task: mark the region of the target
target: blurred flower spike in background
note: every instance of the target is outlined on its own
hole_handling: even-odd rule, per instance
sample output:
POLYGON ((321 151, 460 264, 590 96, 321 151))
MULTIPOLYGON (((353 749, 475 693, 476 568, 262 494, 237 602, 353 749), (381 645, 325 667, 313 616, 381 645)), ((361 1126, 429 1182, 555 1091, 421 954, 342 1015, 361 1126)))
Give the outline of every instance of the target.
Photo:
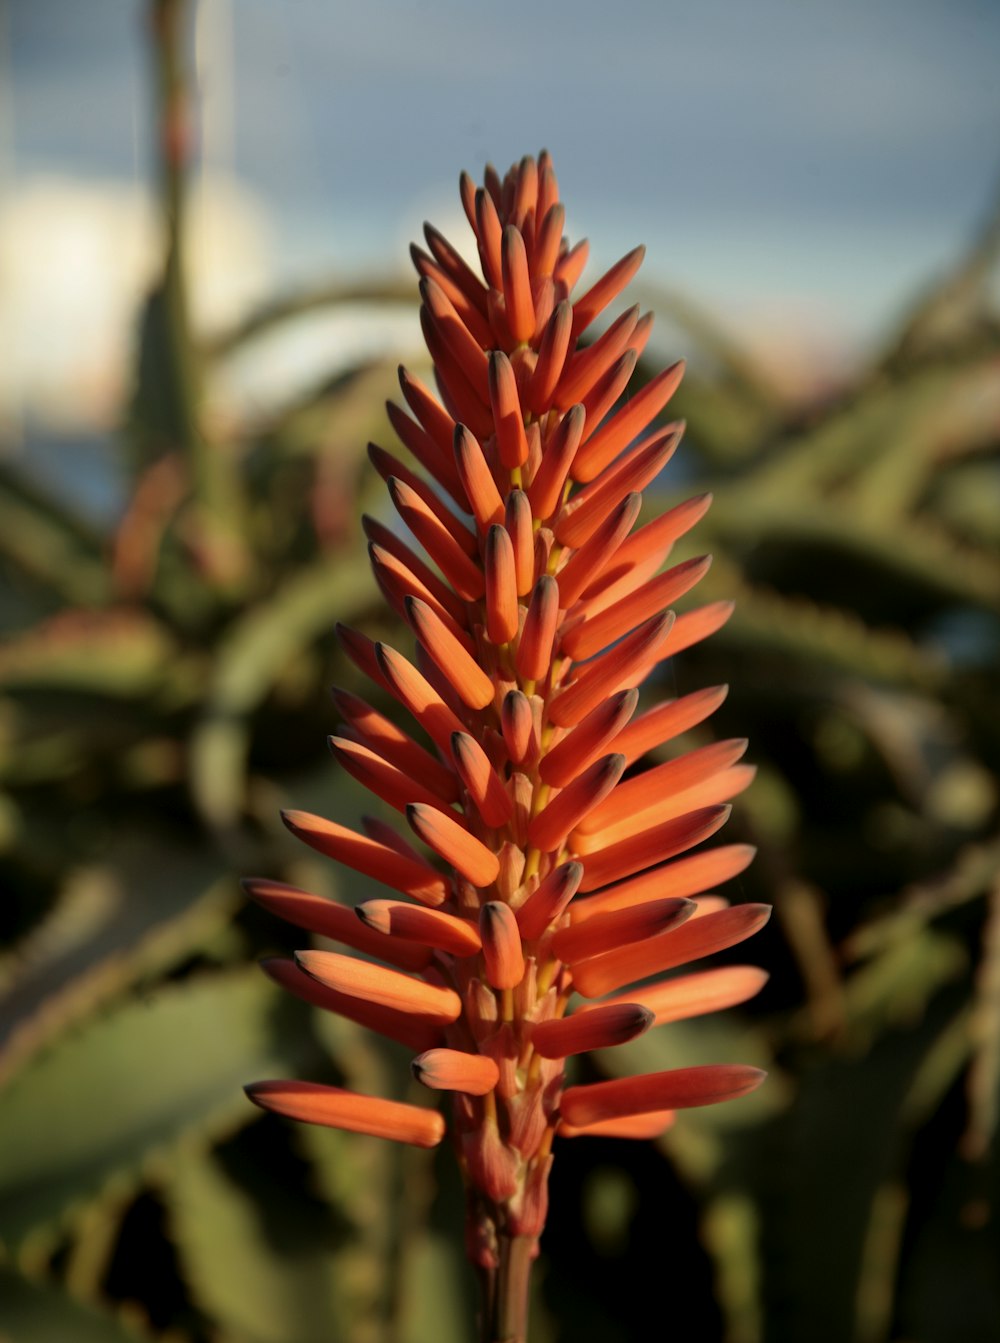
MULTIPOLYGON (((738 1098, 760 1085, 761 1069, 717 1063, 566 1086, 567 1058, 627 1041, 663 1023, 724 1008, 754 996, 767 976, 752 966, 736 965, 653 979, 743 941, 765 924, 768 906, 730 903, 712 889, 744 870, 754 850, 743 843, 690 852, 718 831, 755 771, 742 762, 746 740, 725 740, 669 755, 669 743, 706 719, 727 695, 723 685, 640 707, 639 687, 662 662, 721 628, 732 604, 716 601, 675 616, 671 608, 707 572, 709 555, 665 567, 672 547, 705 513, 711 498, 702 494, 639 526, 642 493, 673 456, 684 425, 658 422, 684 371, 674 363, 629 397, 628 383, 651 331, 652 315, 630 307, 587 344, 592 325, 625 288, 643 260, 638 247, 573 300, 589 249, 567 244, 556 176, 545 151, 476 187, 463 173, 460 196, 476 240, 483 280, 434 227, 411 253, 420 278, 421 324, 434 367, 438 393, 401 368, 402 406, 390 404, 388 416, 418 469, 373 444, 369 453, 405 526, 432 566, 398 532, 367 516, 369 556, 380 591, 416 636, 415 658, 343 626, 342 649, 361 672, 411 716, 426 746, 352 692, 335 692, 343 722, 329 744, 340 766, 406 819, 411 835, 369 817, 362 833, 303 811, 285 812, 286 826, 305 843, 403 896, 367 899, 354 909, 263 878, 245 883, 254 900, 291 922, 365 954, 312 950, 264 966, 283 988, 414 1049, 413 1073, 428 1089, 451 1092, 451 1127, 467 1193, 466 1247, 484 1282, 482 1337, 492 1343, 526 1338, 529 1268, 545 1223, 554 1138, 592 1135, 649 1138, 666 1130, 675 1110, 738 1098), (636 772, 646 753, 666 747, 668 759, 636 772)), ((443 1140, 447 1123, 437 1110, 306 1081, 260 1081, 246 1088, 255 1104, 295 1119, 431 1147, 443 1140)))

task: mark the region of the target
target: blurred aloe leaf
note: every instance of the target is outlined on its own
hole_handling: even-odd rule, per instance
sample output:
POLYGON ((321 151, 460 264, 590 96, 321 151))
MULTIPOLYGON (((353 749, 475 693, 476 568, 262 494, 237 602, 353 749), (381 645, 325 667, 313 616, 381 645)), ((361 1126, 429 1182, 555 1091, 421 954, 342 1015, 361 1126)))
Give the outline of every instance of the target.
POLYGON ((216 360, 229 356, 248 342, 258 339, 276 327, 283 326, 291 320, 317 311, 357 304, 403 304, 416 307, 415 286, 409 276, 401 275, 386 279, 374 278, 351 281, 333 281, 327 284, 304 289, 272 300, 256 309, 230 328, 205 341, 203 347, 209 359, 216 360))
POLYGON ((220 1133, 252 1117, 241 1084, 254 1077, 293 1072, 310 1053, 309 1040, 299 1032, 282 1032, 273 987, 253 968, 163 986, 139 999, 127 1001, 75 1028, 22 1068, 5 1089, 0 1114, 0 1240, 10 1247, 71 1217, 112 1181, 134 1183, 150 1163, 186 1135, 220 1133))
POLYGON ((173 1159, 164 1193, 185 1279, 197 1306, 236 1343, 346 1343, 354 1338, 353 1322, 339 1301, 336 1255, 345 1233, 330 1210, 262 1168, 228 1171, 217 1155, 187 1146, 173 1159))
POLYGON ((843 998, 851 1041, 858 1045, 877 1036, 887 1029, 921 1017, 933 997, 944 985, 958 977, 968 964, 967 952, 955 938, 929 929, 924 929, 903 941, 890 946, 850 976, 844 989, 843 998))
POLYGON ((284 668, 332 627, 337 619, 348 618, 371 599, 375 587, 368 568, 358 558, 338 555, 300 572, 269 599, 232 624, 219 649, 205 711, 191 742, 191 772, 193 792, 202 814, 215 826, 224 827, 236 820, 242 806, 249 735, 248 715, 259 706, 284 668))
POLYGON ((10 641, 0 652, 0 686, 15 690, 61 690, 126 698, 148 695, 162 686, 173 673, 178 651, 169 631, 146 611, 120 609, 111 611, 66 610, 10 641))
POLYGON ((123 1310, 103 1312, 90 1305, 77 1302, 57 1283, 50 1280, 30 1280, 0 1264, 0 1340, 4 1343, 86 1343, 149 1343, 152 1334, 134 1325, 123 1310))
POLYGON ((867 1054, 841 1058, 815 1056, 799 1067, 796 1103, 779 1120, 756 1153, 757 1170, 747 1169, 763 1214, 761 1256, 764 1267, 764 1299, 772 1329, 782 1338, 810 1337, 818 1343, 837 1343, 855 1337, 857 1301, 863 1257, 879 1190, 896 1175, 908 1146, 899 1125, 907 1097, 925 1055, 953 1004, 940 994, 929 1012, 907 1030, 890 1029, 874 1040, 867 1054))
POLYGON ((26 575, 56 600, 74 603, 102 604, 111 596, 109 578, 102 561, 102 538, 99 532, 74 513, 71 508, 8 464, 0 464, 0 557, 20 574, 26 575))
POLYGON ((51 913, 24 942, 0 962, 0 1080, 9 1075, 31 1053, 98 1004, 145 976, 168 968, 224 923, 239 899, 235 883, 218 857, 202 848, 178 849, 163 835, 135 832, 124 839, 102 864, 72 872, 51 913))
POLYGON ((472 1270, 463 1260, 454 1236, 427 1230, 417 1234, 407 1249, 400 1289, 402 1300, 399 1328, 393 1343, 422 1343, 431 1338, 442 1343, 465 1343, 469 1336, 470 1304, 466 1281, 472 1270))

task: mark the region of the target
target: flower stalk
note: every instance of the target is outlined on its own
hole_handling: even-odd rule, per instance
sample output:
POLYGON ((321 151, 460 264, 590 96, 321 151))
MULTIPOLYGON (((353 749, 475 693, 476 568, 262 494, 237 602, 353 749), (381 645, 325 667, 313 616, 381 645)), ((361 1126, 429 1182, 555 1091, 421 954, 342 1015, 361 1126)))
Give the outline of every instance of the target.
MULTIPOLYGON (((765 923, 768 907, 730 904, 711 888, 744 870, 753 850, 736 844, 690 853, 725 823, 732 800, 752 779, 741 738, 680 750, 676 739, 704 721, 726 696, 717 686, 639 710, 640 688, 662 662, 722 627, 732 607, 719 601, 675 615, 671 605, 693 589, 711 563, 707 555, 663 569, 674 543, 702 517, 710 499, 691 500, 640 526, 642 493, 677 449, 683 425, 656 426, 684 371, 675 363, 619 405, 650 332, 652 316, 628 309, 587 345, 580 339, 632 279, 644 252, 632 251, 574 300, 587 245, 569 246, 552 162, 544 152, 477 187, 463 174, 460 191, 479 255, 482 279, 433 227, 412 254, 420 278, 421 318, 438 390, 400 370, 403 406, 389 405, 389 419, 416 466, 373 444, 369 454, 408 538, 382 519, 364 519, 375 579, 416 640, 413 657, 346 627, 337 630, 346 655, 372 684, 381 708, 347 689, 335 693, 344 722, 329 744, 338 763, 404 820, 409 834, 382 819, 366 819, 363 833, 309 813, 286 812, 285 823, 302 841, 382 885, 354 911, 276 882, 248 881, 248 893, 275 913, 360 953, 307 949, 264 968, 289 991, 414 1048, 413 1076, 450 1097, 450 1130, 467 1192, 466 1247, 483 1283, 482 1340, 525 1343, 530 1269, 544 1227, 554 1140, 596 1134, 642 1139, 664 1131, 677 1109, 738 1098, 763 1080, 758 1069, 719 1063, 583 1085, 566 1085, 567 1060, 587 1050, 612 1047, 666 1022, 739 1003, 757 992, 765 977, 751 966, 728 966, 642 983, 742 941, 765 923), (651 750, 661 763, 641 768, 651 750)), ((431 1147, 447 1130, 439 1111, 306 1083, 270 1081, 247 1088, 256 1104, 290 1117, 431 1147)))

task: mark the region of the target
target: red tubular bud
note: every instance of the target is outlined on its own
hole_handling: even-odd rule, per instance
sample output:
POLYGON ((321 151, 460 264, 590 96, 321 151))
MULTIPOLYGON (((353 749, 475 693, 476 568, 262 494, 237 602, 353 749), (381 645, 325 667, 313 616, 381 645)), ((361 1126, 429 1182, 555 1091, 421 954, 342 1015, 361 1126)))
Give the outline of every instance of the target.
POLYGON ((588 1051, 618 1045, 636 1037, 653 1025, 653 1012, 635 1003, 592 1008, 569 1017, 542 1022, 532 1027, 531 1042, 536 1052, 547 1058, 562 1058, 588 1051))
POLYGON ((309 976, 291 960, 274 957, 261 961, 261 967, 271 980, 303 1001, 322 1010, 331 1012, 417 1051, 433 1047, 441 1043, 444 1026, 439 1020, 411 1011, 399 1011, 353 996, 339 992, 309 976))
POLYGON ((397 852, 416 861, 422 861, 421 856, 416 848, 412 845, 389 824, 381 819, 368 815, 363 815, 361 819, 366 834, 371 838, 393 849, 397 852))
POLYGON ((726 845, 678 859, 667 865, 651 869, 630 880, 598 892, 573 907, 573 923, 583 922, 593 917, 648 900, 669 897, 691 897, 717 886, 742 872, 748 867, 756 852, 754 846, 743 844, 726 845))
POLYGON ((528 835, 529 843, 544 852, 550 852, 558 848, 570 832, 615 787, 625 768, 625 756, 611 754, 597 761, 581 774, 538 813, 529 824, 528 835))
POLYGON ((559 919, 578 890, 584 873, 583 865, 574 861, 557 867, 545 877, 534 892, 516 911, 516 918, 523 940, 533 941, 542 936, 548 927, 559 919))
POLYGON ((684 371, 684 361, 679 361, 649 382, 584 444, 577 456, 574 468, 575 479, 585 483, 591 481, 641 433, 663 409, 680 384, 684 371))
POLYGON ((486 586, 485 597, 487 634, 492 644, 501 645, 513 639, 517 634, 519 619, 517 586, 513 545, 504 527, 494 524, 487 534, 485 549, 485 568, 486 586))
POLYGON ((626 492, 643 490, 659 473, 672 456, 682 436, 684 426, 682 422, 664 430, 625 453, 592 482, 577 493, 562 509, 554 525, 555 534, 562 544, 577 547, 583 544, 610 509, 626 492))
POLYGON ((486 403, 489 397, 487 373, 487 356, 478 341, 470 332, 452 302, 444 291, 433 279, 424 277, 419 286, 421 297, 427 306, 429 313, 449 350, 477 395, 486 403))
POLYGON ((416 834, 475 887, 483 888, 493 884, 499 872, 499 861, 496 855, 451 817, 424 804, 415 804, 406 809, 407 819, 416 834))
POLYGON ((533 414, 540 415, 551 409, 556 387, 563 371, 570 344, 572 325, 572 307, 567 301, 557 303, 543 330, 538 352, 538 359, 526 395, 528 406, 533 414))
POLYGON ((476 539, 425 480, 411 471, 399 458, 373 443, 368 443, 368 455, 377 472, 386 483, 392 477, 397 477, 412 489, 450 532, 470 556, 476 553, 476 539))
POLYGON ((522 227, 529 214, 535 215, 537 209, 539 181, 538 167, 533 157, 525 154, 518 166, 516 185, 510 216, 518 228, 522 227))
POLYGON ((483 349, 488 348, 492 340, 492 333, 485 317, 486 304, 485 293, 481 282, 477 282, 479 292, 482 296, 481 307, 475 300, 469 290, 463 288, 446 269, 415 244, 410 244, 411 259, 419 275, 433 280, 440 288, 454 307, 462 323, 483 349))
POLYGON ((555 269, 554 277, 557 283, 563 286, 567 294, 572 290, 582 274, 589 256, 589 244, 586 238, 582 240, 560 257, 555 269))
POLYGON ((594 385, 621 356, 630 345, 630 338, 639 318, 639 308, 638 304, 624 313, 592 344, 580 350, 570 358, 561 378, 555 396, 555 403, 561 409, 583 399, 594 385))
POLYGON ((634 687, 611 696, 589 714, 560 742, 542 758, 538 769, 541 779, 552 786, 564 788, 593 763, 605 746, 614 741, 617 747, 616 739, 633 714, 638 701, 638 691, 634 687))
MULTIPOLYGON (((653 1014, 657 1025, 689 1018, 725 1009, 743 1002, 756 995, 768 980, 768 973, 758 967, 742 965, 724 967, 673 978, 638 990, 628 995, 629 1001, 640 1002, 653 1014)), ((587 1011, 599 1009, 584 1007, 587 1011)))
POLYGON ((550 154, 548 150, 541 150, 538 159, 539 187, 539 204, 538 209, 539 217, 543 218, 551 207, 559 201, 559 189, 550 154))
POLYGON ((515 489, 508 495, 505 513, 505 527, 513 543, 517 592, 519 596, 525 596, 531 591, 534 584, 534 541, 531 509, 526 495, 521 489, 515 489))
POLYGON ((578 827, 571 835, 568 842, 581 856, 607 849, 659 824, 676 819, 701 808, 729 802, 753 783, 757 767, 750 765, 736 765, 711 773, 700 781, 677 792, 668 792, 654 801, 648 801, 642 809, 598 830, 584 831, 578 827))
POLYGON ((527 697, 520 691, 512 690, 505 696, 501 709, 501 727, 504 741, 513 764, 521 764, 532 750, 534 735, 533 714, 527 697))
POLYGON ((438 1112, 411 1105, 353 1093, 338 1088, 300 1081, 262 1081, 246 1086, 245 1091, 250 1100, 263 1109, 302 1121, 403 1142, 426 1148, 435 1147, 445 1135, 445 1121, 438 1112))
POLYGON ((464 725, 423 674, 396 651, 385 644, 375 644, 375 654, 380 680, 395 698, 405 707, 443 752, 448 753, 452 732, 464 730, 464 725))
POLYGON ((575 405, 568 410, 549 437, 540 465, 527 490, 529 500, 534 516, 540 519, 549 519, 560 506, 568 477, 585 428, 586 414, 582 405, 575 405))
POLYGON ((425 303, 419 309, 419 318, 426 345, 433 361, 435 378, 444 408, 451 423, 464 422, 478 435, 485 438, 492 432, 492 420, 485 395, 479 396, 446 342, 442 333, 425 303))
POLYGON ((475 927, 467 920, 437 910, 386 899, 376 899, 364 902, 356 907, 354 912, 364 927, 375 931, 377 936, 403 939, 446 951, 455 956, 464 957, 476 954, 481 949, 481 942, 475 927))
POLYGON ((265 879, 250 878, 241 883, 246 894, 265 909, 292 924, 364 952, 406 970, 420 970, 430 963, 429 949, 400 942, 371 931, 358 922, 353 909, 327 898, 311 894, 293 886, 265 879))
POLYGON ((385 679, 378 665, 375 642, 362 633, 338 622, 335 627, 335 633, 339 644, 348 658, 367 678, 383 688, 387 688, 385 679))
POLYGON ((431 906, 443 904, 449 893, 445 878, 427 863, 413 861, 387 846, 335 823, 302 811, 284 811, 281 818, 290 831, 319 852, 431 906))
POLYGON ((634 492, 625 496, 584 545, 576 551, 556 576, 560 593, 560 606, 564 609, 570 608, 594 577, 605 569, 629 533, 639 513, 642 501, 640 494, 634 492))
POLYGON ((421 596, 435 606, 457 638, 471 647, 471 640, 463 626, 466 620, 465 605, 452 589, 436 574, 391 530, 367 515, 362 515, 362 527, 370 541, 369 556, 378 579, 378 566, 383 567, 398 579, 403 593, 421 596))
POLYGON ((512 804, 503 784, 482 748, 468 733, 455 733, 452 738, 452 752, 458 772, 482 818, 488 826, 496 828, 506 824, 512 814, 512 804))
POLYGON ((654 826, 621 842, 588 854, 581 890, 591 891, 667 860, 701 842, 719 829, 729 817, 731 809, 728 805, 705 807, 654 826))
POLYGON ((483 904, 480 913, 480 929, 487 980, 493 988, 501 990, 514 988, 522 979, 525 967, 517 921, 511 907, 496 901, 483 904))
POLYGON ((594 319, 628 284, 640 267, 645 255, 645 247, 640 245, 624 256, 613 266, 582 296, 574 304, 573 334, 576 339, 590 324, 594 319))
POLYGON ((508 357, 501 351, 492 351, 488 358, 488 392, 494 420, 499 458, 504 467, 511 470, 521 465, 528 457, 528 444, 514 371, 508 357))
POLYGON ((557 260, 565 222, 565 209, 561 203, 555 202, 544 216, 536 237, 534 268, 537 275, 551 277, 557 260))
POLYGON ((686 1108, 716 1103, 748 1094, 759 1086, 766 1076, 762 1070, 744 1065, 732 1064, 679 1069, 568 1088, 561 1100, 561 1116, 568 1124, 583 1125, 656 1110, 686 1108))
POLYGON ((411 1062, 411 1070, 417 1081, 431 1089, 457 1091, 478 1096, 488 1093, 496 1086, 499 1075, 497 1064, 490 1057, 447 1048, 434 1048, 419 1055, 411 1062))
POLYGON ((524 241, 519 230, 511 224, 503 230, 501 246, 501 276, 509 327, 515 341, 519 344, 529 341, 535 331, 535 313, 524 241))
POLYGON ((615 741, 616 748, 628 757, 630 763, 646 753, 694 727, 708 718, 725 699, 728 693, 728 685, 722 685, 693 692, 685 696, 663 702, 646 711, 627 725, 615 741))
MULTIPOLYGON (((432 224, 424 222, 424 236, 437 263, 459 289, 466 295, 481 314, 486 314, 486 291, 483 284, 456 250, 432 224)), ((462 191, 463 203, 467 201, 473 208, 473 216, 470 220, 474 227, 474 199, 475 189, 467 175, 462 174, 472 191, 463 184, 462 191)))
POLYGON ((454 689, 463 703, 473 709, 482 709, 493 701, 495 690, 493 682, 427 603, 414 596, 405 600, 405 614, 416 635, 434 662, 454 689))
POLYGON ((406 369, 400 365, 398 376, 401 390, 409 407, 433 443, 436 456, 438 476, 458 483, 451 454, 451 447, 455 424, 452 418, 425 384, 406 369))
MULTIPOLYGON (((587 417, 585 440, 592 435, 625 390, 636 366, 637 356, 633 350, 628 350, 594 385, 584 399, 583 404, 587 417)), ((581 479, 577 465, 584 448, 580 448, 574 462, 573 475, 576 480, 581 479)))
POLYGON ((478 441, 464 425, 458 424, 454 436, 454 448, 457 470, 480 532, 485 532, 491 525, 503 521, 503 502, 478 441))
POLYGON ((393 477, 388 483, 390 495, 401 517, 431 556, 455 591, 466 600, 478 600, 484 592, 484 579, 482 570, 469 556, 464 549, 444 527, 437 516, 425 505, 418 495, 402 482, 393 477))
POLYGON ((424 469, 444 488, 459 507, 465 508, 464 493, 452 460, 445 463, 441 451, 420 423, 411 418, 395 403, 387 400, 386 407, 389 420, 400 439, 424 469))
POLYGON ((722 772, 737 761, 747 749, 747 739, 741 738, 715 742, 688 752, 632 777, 601 803, 595 806, 578 826, 582 833, 596 832, 620 821, 628 821, 630 825, 648 810, 654 810, 665 799, 722 772))
POLYGON ((636 586, 656 574, 666 559, 675 541, 686 533, 707 512, 713 497, 707 493, 687 501, 640 528, 625 541, 608 569, 584 591, 582 598, 587 615, 593 615, 631 593, 636 586))
POLYGON ((459 791, 454 773, 363 699, 336 687, 333 692, 333 699, 342 716, 360 736, 364 743, 398 768, 421 782, 444 800, 451 802, 458 800, 459 791))
POLYGON ((644 623, 612 649, 587 663, 573 681, 554 696, 549 708, 549 716, 558 726, 569 727, 577 724, 606 698, 623 687, 637 684, 640 678, 638 674, 646 663, 660 654, 670 634, 674 621, 673 612, 667 612, 644 623))
POLYGON ((413 777, 366 747, 343 737, 331 736, 328 740, 331 751, 340 764, 365 787, 401 813, 410 802, 423 802, 442 810, 450 810, 448 802, 439 795, 415 781, 413 777))
POLYGON ((659 1137, 670 1128, 675 1118, 675 1110, 661 1110, 638 1115, 629 1115, 603 1120, 587 1125, 572 1125, 561 1120, 556 1131, 560 1137, 603 1137, 646 1141, 659 1137))
POLYGON ((597 997, 675 967, 736 945, 763 927, 770 915, 770 906, 747 904, 721 910, 686 922, 655 937, 595 956, 574 966, 573 974, 575 987, 585 998, 597 997))
POLYGON ((383 966, 332 952, 304 950, 295 953, 295 963, 307 974, 336 991, 400 1012, 412 1011, 443 1024, 449 1024, 457 1019, 461 1011, 461 999, 453 990, 426 982, 383 966))
POLYGON ((502 291, 503 285, 501 258, 502 227, 492 195, 481 187, 475 194, 476 231, 479 245, 479 253, 487 283, 492 289, 502 291))
POLYGON ((677 928, 698 911, 694 901, 674 898, 666 898, 647 902, 560 929, 554 935, 552 945, 553 954, 570 964, 613 951, 637 942, 645 941, 658 934, 677 928))
POLYGON ((523 681, 540 681, 544 679, 551 664, 552 650, 557 626, 560 607, 558 583, 550 575, 542 574, 534 587, 515 657, 515 668, 523 681))

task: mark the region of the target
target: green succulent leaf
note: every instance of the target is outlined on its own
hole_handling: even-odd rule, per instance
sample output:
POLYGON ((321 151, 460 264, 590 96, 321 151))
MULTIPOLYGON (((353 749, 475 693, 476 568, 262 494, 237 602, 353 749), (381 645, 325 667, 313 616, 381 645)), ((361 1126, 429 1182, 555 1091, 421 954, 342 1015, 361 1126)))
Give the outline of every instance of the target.
POLYGON ((340 1301, 336 1255, 346 1242, 345 1231, 326 1208, 310 1199, 300 1188, 285 1185, 268 1170, 229 1169, 212 1153, 193 1148, 180 1151, 171 1164, 164 1190, 173 1235, 180 1255, 182 1271, 198 1307, 236 1343, 345 1343, 354 1337, 351 1318, 340 1301))
POLYGON ((48 1050, 32 1059, 5 1088, 0 1106, 0 1242, 14 1248, 31 1235, 66 1221, 112 1184, 133 1184, 183 1137, 225 1132, 254 1114, 240 1089, 246 1081, 296 1070, 314 1051, 307 1032, 281 1029, 290 1005, 276 1001, 275 989, 253 968, 171 984, 127 1002, 65 1033, 48 1050))
POLYGON ((30 482, 9 464, 0 465, 0 556, 16 570, 31 577, 52 597, 72 605, 79 603, 101 604, 110 598, 110 575, 102 559, 100 536, 65 504, 37 485, 30 482))
POLYGON ((49 916, 0 965, 0 1082, 46 1041, 59 1034, 99 1004, 137 982, 141 976, 162 971, 186 955, 223 923, 238 900, 237 888, 220 858, 206 850, 179 846, 164 832, 135 833, 117 847, 104 863, 71 873, 49 916))
POLYGON ((158 690, 172 673, 178 651, 167 629, 151 615, 138 609, 106 611, 67 609, 7 643, 0 652, 0 687, 13 690, 58 690, 118 699, 142 697, 158 690))
POLYGON ((246 762, 250 733, 248 716, 264 699, 283 669, 340 619, 348 618, 373 596, 374 587, 369 568, 357 557, 338 554, 300 572, 265 603, 256 607, 231 627, 219 650, 205 713, 191 743, 192 789, 204 817, 220 828, 233 823, 243 803, 246 762))
POLYGON ((50 1280, 30 1280, 8 1268, 0 1266, 0 1343, 82 1343, 148 1343, 151 1335, 133 1325, 123 1312, 103 1311, 91 1305, 74 1300, 58 1283, 50 1280))

